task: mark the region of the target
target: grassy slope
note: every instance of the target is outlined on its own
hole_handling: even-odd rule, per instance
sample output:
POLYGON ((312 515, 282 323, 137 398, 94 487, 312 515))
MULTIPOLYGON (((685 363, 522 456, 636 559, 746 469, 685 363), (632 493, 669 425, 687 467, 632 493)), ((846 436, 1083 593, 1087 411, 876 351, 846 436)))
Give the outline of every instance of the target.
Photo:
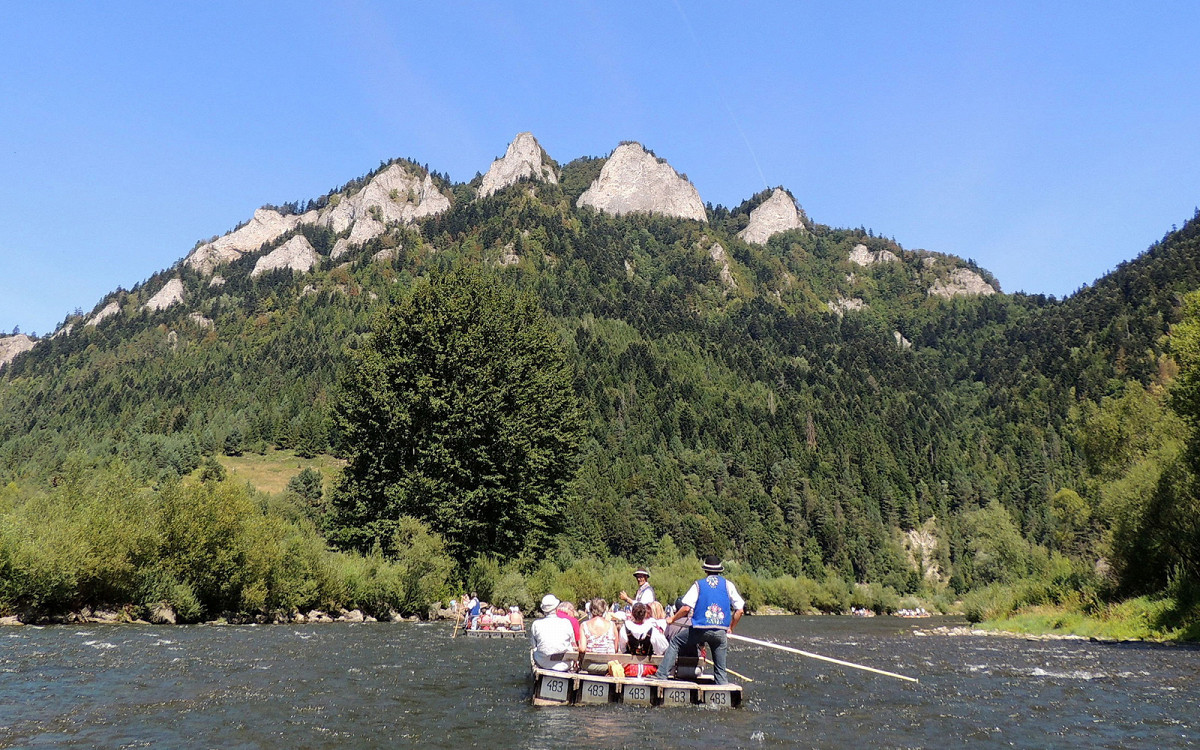
POLYGON ((1092 615, 1064 607, 1044 606, 1027 608, 1006 618, 980 622, 979 628, 1035 635, 1074 635, 1105 640, 1200 641, 1200 619, 1172 598, 1139 597, 1112 604, 1092 615))
POLYGON ((227 471, 230 478, 246 482, 259 491, 274 494, 282 493, 290 480, 307 468, 313 468, 323 475, 325 489, 329 488, 345 464, 342 460, 326 455, 319 455, 310 459, 298 457, 292 450, 271 450, 262 455, 247 452, 239 457, 217 456, 218 460, 227 471))

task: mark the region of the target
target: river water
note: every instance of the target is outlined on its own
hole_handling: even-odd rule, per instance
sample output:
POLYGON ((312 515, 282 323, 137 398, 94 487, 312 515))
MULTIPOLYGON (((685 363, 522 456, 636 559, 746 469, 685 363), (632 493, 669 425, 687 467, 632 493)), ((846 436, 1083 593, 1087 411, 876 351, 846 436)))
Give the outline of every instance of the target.
POLYGON ((913 684, 750 645, 731 645, 730 667, 751 677, 742 710, 638 708, 621 706, 536 708, 529 705, 528 652, 525 640, 451 639, 447 624, 334 624, 303 626, 68 626, 0 629, 0 747, 337 748, 373 746, 441 748, 690 747, 1067 747, 1158 748, 1191 746, 1200 740, 1200 649, 1149 645, 914 635, 914 631, 950 621, 808 617, 747 617, 738 632, 921 679, 913 684))

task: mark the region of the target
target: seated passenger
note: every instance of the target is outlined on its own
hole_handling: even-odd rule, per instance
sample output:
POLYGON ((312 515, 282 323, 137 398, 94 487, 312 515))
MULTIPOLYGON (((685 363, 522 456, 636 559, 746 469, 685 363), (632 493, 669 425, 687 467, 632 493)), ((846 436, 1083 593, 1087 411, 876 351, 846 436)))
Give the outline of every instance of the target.
POLYGON ((486 607, 478 619, 479 629, 489 631, 493 628, 491 609, 486 607))
POLYGON ((535 663, 541 668, 560 671, 569 671, 571 663, 562 657, 570 655, 578 650, 578 642, 569 621, 555 615, 560 602, 553 594, 547 594, 542 600, 540 607, 543 616, 532 623, 529 629, 532 652, 535 663))
POLYGON ((582 641, 580 629, 580 623, 574 605, 570 602, 560 602, 556 612, 557 616, 570 622, 577 642, 582 641))
MULTIPOLYGON (((613 622, 606 617, 607 609, 607 604, 604 599, 596 598, 589 602, 589 608, 593 617, 580 625, 583 639, 581 643, 582 650, 591 654, 616 654, 617 630, 613 622)), ((588 664, 587 672, 593 674, 606 674, 608 670, 608 662, 588 664)))
POLYGON ((524 629, 524 622, 522 613, 517 605, 511 605, 509 609, 509 626, 511 631, 520 631, 524 629))
POLYGON ((649 609, 646 605, 639 602, 632 607, 631 616, 627 618, 618 635, 618 649, 621 653, 625 653, 642 656, 661 655, 667 647, 667 641, 664 634, 654 626, 652 621, 648 619, 649 609))
POLYGON ((648 620, 665 635, 666 625, 666 613, 662 604, 657 601, 653 601, 649 606, 648 620))
POLYGON ((492 627, 496 630, 509 630, 510 619, 507 611, 498 606, 493 608, 492 619, 492 627))

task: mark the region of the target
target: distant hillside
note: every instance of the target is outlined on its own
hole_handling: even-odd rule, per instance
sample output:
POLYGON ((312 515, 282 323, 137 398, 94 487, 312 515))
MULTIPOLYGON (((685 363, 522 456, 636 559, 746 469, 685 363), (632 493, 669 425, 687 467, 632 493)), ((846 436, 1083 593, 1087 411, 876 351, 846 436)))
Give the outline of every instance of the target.
MULTIPOLYGON (((1148 382, 1158 376, 1162 344, 1181 292, 1199 287, 1196 220, 1090 287, 1063 301, 1001 293, 989 273, 953 256, 908 248, 861 230, 830 228, 809 218, 786 190, 767 191, 734 208, 706 207, 703 219, 662 215, 663 195, 644 196, 636 167, 604 172, 607 159, 576 159, 560 167, 529 136, 494 166, 486 183, 453 183, 408 161, 395 161, 308 204, 260 209, 245 226, 196 246, 184 260, 127 290, 116 290, 0 370, 0 482, 17 477, 50 481, 73 451, 101 462, 118 455, 154 479, 187 473, 207 454, 285 448, 307 455, 339 451, 328 415, 346 348, 359 346, 377 309, 408 294, 417 276, 457 264, 486 264, 511 285, 532 290, 558 325, 576 366, 575 387, 589 411, 590 440, 570 497, 569 541, 574 547, 636 555, 669 535, 683 551, 716 551, 764 570, 821 576, 825 571, 913 591, 921 577, 902 533, 929 523, 939 575, 961 589, 975 582, 966 514, 999 501, 1027 541, 1054 547, 1050 499, 1062 487, 1081 487, 1084 471, 1071 420, 1073 406, 1105 396, 1126 379, 1148 382), (608 197, 583 200, 589 189, 608 197)), ((666 164, 647 190, 686 190, 691 186, 666 164)))

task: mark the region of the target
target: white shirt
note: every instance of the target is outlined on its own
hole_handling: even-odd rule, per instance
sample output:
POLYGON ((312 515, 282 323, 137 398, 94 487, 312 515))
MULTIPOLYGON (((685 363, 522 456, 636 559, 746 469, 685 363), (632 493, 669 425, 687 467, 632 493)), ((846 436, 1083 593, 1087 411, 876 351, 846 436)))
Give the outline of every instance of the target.
POLYGON ((547 657, 554 654, 577 651, 578 647, 570 621, 552 613, 533 622, 529 627, 530 639, 535 661, 544 668, 562 670, 567 668, 565 662, 555 661, 547 657))
POLYGON ((659 622, 648 617, 640 625, 629 618, 619 630, 618 635, 618 652, 624 653, 628 644, 628 637, 630 633, 637 638, 644 638, 648 631, 651 637, 651 643, 654 655, 662 655, 668 646, 668 642, 663 632, 654 623, 659 622))
MULTIPOLYGON (((734 613, 744 608, 744 600, 740 595, 732 581, 725 578, 727 591, 729 595, 731 606, 734 613)), ((682 604, 694 610, 696 604, 698 600, 699 590, 699 582, 694 582, 682 599, 682 604)))
POLYGON ((648 582, 640 586, 633 599, 632 603, 643 603, 648 606, 656 600, 654 589, 653 589, 648 582))

